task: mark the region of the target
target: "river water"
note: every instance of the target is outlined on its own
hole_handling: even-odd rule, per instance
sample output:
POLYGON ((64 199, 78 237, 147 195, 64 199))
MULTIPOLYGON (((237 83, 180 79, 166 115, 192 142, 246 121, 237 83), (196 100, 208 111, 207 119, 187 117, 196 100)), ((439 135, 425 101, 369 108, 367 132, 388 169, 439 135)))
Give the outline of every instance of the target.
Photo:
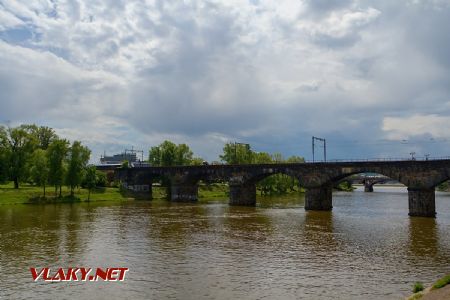
POLYGON ((306 212, 302 195, 271 198, 258 198, 257 207, 229 207, 226 201, 212 199, 193 204, 176 204, 161 200, 118 203, 89 203, 46 205, 0 205, 0 298, 11 299, 120 299, 369 299, 400 299, 411 292, 413 282, 420 281, 428 284, 450 271, 450 193, 436 193, 436 205, 438 214, 436 219, 408 217, 407 193, 404 188, 375 186, 375 193, 366 193, 362 191, 333 193, 333 212, 306 212), (128 267, 129 271, 124 282, 69 282, 49 283, 32 280, 29 267, 69 268, 78 266, 95 267, 128 267))

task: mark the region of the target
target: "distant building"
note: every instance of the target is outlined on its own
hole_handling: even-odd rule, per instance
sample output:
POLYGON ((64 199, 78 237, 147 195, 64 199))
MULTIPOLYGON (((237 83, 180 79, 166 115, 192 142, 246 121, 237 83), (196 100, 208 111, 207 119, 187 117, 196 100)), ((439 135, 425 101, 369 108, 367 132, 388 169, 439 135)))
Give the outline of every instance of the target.
POLYGON ((133 163, 137 162, 137 158, 136 153, 131 153, 123 152, 123 153, 110 156, 106 156, 106 155, 101 156, 100 161, 101 164, 120 164, 124 162, 124 161, 128 161, 129 163, 133 163))

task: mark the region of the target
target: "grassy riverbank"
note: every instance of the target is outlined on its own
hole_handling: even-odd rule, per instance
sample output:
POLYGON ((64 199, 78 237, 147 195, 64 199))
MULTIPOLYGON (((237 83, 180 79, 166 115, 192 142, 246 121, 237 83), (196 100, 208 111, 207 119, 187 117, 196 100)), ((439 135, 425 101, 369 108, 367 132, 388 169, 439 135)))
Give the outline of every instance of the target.
MULTIPOLYGON (((14 189, 13 182, 5 184, 0 184, 0 205, 5 204, 38 203, 71 202, 83 202, 88 200, 88 190, 81 188, 75 190, 74 197, 70 197, 70 191, 68 187, 62 187, 62 197, 58 197, 59 192, 55 195, 54 187, 47 187, 46 192, 46 198, 43 197, 43 191, 42 187, 28 184, 21 184, 19 189, 14 189)), ((133 200, 135 195, 128 191, 123 191, 116 187, 107 187, 105 188, 99 188, 95 189, 91 192, 90 201, 122 201, 133 200)), ((219 198, 227 199, 229 196, 229 188, 227 184, 219 183, 211 184, 200 184, 198 192, 199 202, 203 199, 219 198)), ((152 186, 152 193, 153 199, 167 199, 167 188, 160 186, 152 186)), ((351 187, 345 187, 339 190, 346 190, 351 191, 354 189, 351 187)), ((299 191, 294 190, 287 193, 298 193, 299 191)), ((299 192, 305 192, 302 188, 299 192)), ((260 194, 261 190, 256 192, 260 194)))
MULTIPOLYGON (((43 191, 42 187, 26 184, 21 184, 19 189, 14 189, 13 182, 5 184, 0 184, 0 205, 5 204, 17 204, 40 203, 67 202, 83 202, 88 200, 88 190, 81 188, 75 190, 74 197, 70 197, 70 190, 66 187, 62 187, 62 198, 57 197, 59 192, 55 195, 54 187, 46 187, 46 198, 43 197, 43 191)), ((118 188, 114 187, 107 187, 105 188, 98 188, 92 191, 90 197, 90 201, 125 201, 134 199, 134 195, 130 192, 126 191, 122 191, 118 188)), ((224 184, 213 184, 209 185, 199 185, 199 200, 207 198, 228 198, 228 186, 224 184)), ((167 196, 167 188, 159 186, 153 186, 152 191, 153 199, 165 199, 167 196)))
MULTIPOLYGON (((55 197, 54 187, 47 187, 46 192, 46 198, 43 198, 43 191, 42 187, 26 184, 22 184, 19 189, 14 189, 13 184, 11 183, 0 185, 0 204, 9 204, 32 203, 40 202, 44 203, 49 202, 64 202, 87 201, 89 193, 87 189, 76 189, 75 192, 74 197, 70 197, 70 190, 66 187, 62 187, 62 198, 55 197)), ((91 191, 90 201, 121 201, 126 200, 130 197, 116 188, 99 188, 91 191)))
POLYGON ((435 282, 432 286, 425 289, 417 292, 406 299, 408 300, 414 300, 418 299, 429 300, 443 300, 450 299, 450 273, 435 282))

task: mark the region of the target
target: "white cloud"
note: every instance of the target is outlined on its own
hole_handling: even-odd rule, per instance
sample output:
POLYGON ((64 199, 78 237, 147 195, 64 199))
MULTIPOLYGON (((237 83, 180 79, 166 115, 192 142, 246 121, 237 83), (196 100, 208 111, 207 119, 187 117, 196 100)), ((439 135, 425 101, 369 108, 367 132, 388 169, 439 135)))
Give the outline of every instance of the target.
MULTIPOLYGON (((0 8, 0 121, 49 123, 67 137, 82 139, 97 149, 136 143, 146 148, 167 138, 194 144, 196 151, 210 158, 216 157, 225 139, 259 143, 268 151, 285 144, 286 149, 301 149, 290 144, 309 139, 314 134, 362 139, 405 135, 407 130, 400 131, 391 125, 402 120, 411 126, 423 120, 417 116, 450 116, 450 69, 448 28, 450 24, 450 12, 442 9, 442 1, 424 3, 359 0, 333 1, 312 0, 296 1, 125 1, 114 0, 74 1, 2 1, 0 8), (16 27, 31 34, 16 33, 16 27), (392 114, 399 118, 384 118, 392 114)), ((428 126, 415 128, 419 133, 435 135, 443 134, 432 130, 433 123, 428 126)))
MULTIPOLYGON (((24 22, 18 18, 13 14, 12 14, 9 12, 4 10, 0 10, 0 31, 21 26, 24 25, 24 22)), ((1 9, 1 5, 0 7, 1 9)))
POLYGON ((435 114, 425 115, 416 114, 408 117, 385 117, 383 120, 383 125, 382 129, 387 133, 387 137, 391 139, 405 139, 409 137, 428 135, 438 138, 446 138, 450 137, 450 133, 448 125, 450 124, 450 116, 440 116, 435 114))

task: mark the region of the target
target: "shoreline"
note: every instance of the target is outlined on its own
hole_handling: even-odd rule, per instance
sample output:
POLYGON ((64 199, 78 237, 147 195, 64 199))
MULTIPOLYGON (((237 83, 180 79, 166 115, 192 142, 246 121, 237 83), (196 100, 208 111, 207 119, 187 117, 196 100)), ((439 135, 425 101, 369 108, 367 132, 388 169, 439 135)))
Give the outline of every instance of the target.
POLYGON ((433 283, 432 285, 405 298, 405 300, 414 300, 418 299, 429 300, 445 300, 450 299, 450 274, 447 274, 433 283))
MULTIPOLYGON (((140 197, 131 191, 121 189, 117 187, 103 187, 92 190, 89 202, 88 199, 88 190, 83 188, 75 189, 74 197, 70 197, 70 191, 67 187, 63 187, 62 192, 62 197, 55 196, 55 192, 54 187, 47 187, 46 198, 43 197, 43 191, 42 187, 28 184, 22 184, 19 189, 14 189, 11 183, 0 185, 0 205, 25 204, 41 204, 64 203, 97 202, 117 202, 139 200, 141 201, 146 200, 145 195, 140 197)), ((229 198, 229 189, 227 184, 213 183, 211 184, 200 184, 198 190, 198 201, 202 202, 203 199, 212 198, 229 198)), ((152 200, 167 199, 166 187, 156 185, 152 187, 152 200)), ((257 190, 257 196, 267 197, 282 196, 298 193, 304 193, 305 189, 300 189, 287 192, 283 194, 273 194, 261 195, 260 190, 257 190)), ((335 191, 348 192, 353 192, 358 187, 364 186, 361 184, 354 184, 352 189, 334 189, 335 191)), ((380 184, 379 187, 405 187, 401 184, 380 184)))

